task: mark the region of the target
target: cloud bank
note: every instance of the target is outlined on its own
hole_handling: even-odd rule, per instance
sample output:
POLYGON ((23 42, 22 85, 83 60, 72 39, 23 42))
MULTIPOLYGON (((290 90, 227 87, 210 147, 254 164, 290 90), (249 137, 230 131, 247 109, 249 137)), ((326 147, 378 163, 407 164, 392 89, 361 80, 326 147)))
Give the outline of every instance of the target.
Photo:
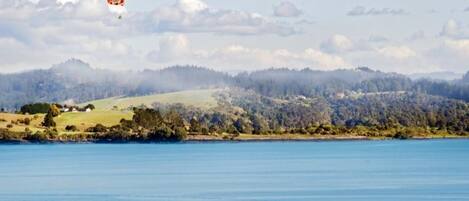
POLYGON ((411 72, 424 72, 439 70, 463 72, 469 70, 469 25, 463 20, 451 15, 435 29, 424 27, 401 28, 402 23, 396 23, 396 19, 412 21, 414 11, 407 8, 379 8, 352 5, 346 16, 343 15, 344 10, 313 12, 322 9, 319 4, 314 9, 303 5, 310 5, 310 3, 293 0, 283 1, 261 1, 258 6, 250 5, 246 8, 225 8, 223 2, 212 5, 202 0, 173 0, 168 3, 158 3, 144 11, 129 10, 123 14, 122 19, 101 0, 0 0, 0 72, 10 72, 48 66, 71 58, 79 58, 101 68, 128 69, 158 68, 179 64, 194 64, 224 70, 237 69, 248 70, 275 67, 330 69, 366 66, 386 71, 411 72), (394 27, 388 31, 387 24, 394 27), (369 17, 349 17, 351 16, 371 16, 369 17))
POLYGON ((380 15, 403 15, 407 13, 404 9, 400 9, 384 8, 368 8, 361 6, 357 6, 348 12, 347 15, 352 16, 360 16, 375 15, 373 16, 380 15))

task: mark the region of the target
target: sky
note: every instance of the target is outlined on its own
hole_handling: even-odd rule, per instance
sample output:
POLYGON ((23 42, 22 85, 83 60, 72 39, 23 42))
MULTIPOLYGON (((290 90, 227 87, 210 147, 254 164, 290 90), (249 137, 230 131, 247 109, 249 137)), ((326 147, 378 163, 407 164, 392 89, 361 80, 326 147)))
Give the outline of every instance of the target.
POLYGON ((106 0, 0 0, 0 74, 48 67, 74 57, 90 63, 93 67, 120 70, 158 69, 175 65, 196 65, 218 70, 233 72, 285 67, 295 69, 309 68, 322 70, 347 69, 365 66, 386 72, 419 73, 446 71, 461 73, 469 70, 469 2, 465 0, 442 1, 438 0, 321 0, 127 0, 124 9, 107 6, 106 0))

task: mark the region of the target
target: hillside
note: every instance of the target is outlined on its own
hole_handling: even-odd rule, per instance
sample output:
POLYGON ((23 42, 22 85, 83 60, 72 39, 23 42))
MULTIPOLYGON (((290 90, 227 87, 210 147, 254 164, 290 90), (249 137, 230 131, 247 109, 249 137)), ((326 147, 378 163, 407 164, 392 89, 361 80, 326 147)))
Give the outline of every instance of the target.
POLYGON ((183 104, 187 106, 191 106, 205 109, 215 107, 217 106, 217 101, 213 95, 221 89, 207 89, 205 90, 193 90, 177 92, 158 94, 145 96, 129 97, 116 97, 92 101, 81 104, 79 104, 83 106, 89 104, 95 105, 96 109, 105 111, 114 110, 123 110, 144 105, 147 107, 152 107, 152 104, 157 103, 170 104, 179 103, 183 104))
MULTIPOLYGON (((65 127, 68 125, 75 125, 81 131, 82 131, 97 124, 102 124, 108 127, 118 124, 121 119, 131 119, 133 115, 132 111, 127 109, 137 106, 144 105, 151 108, 153 103, 173 104, 180 103, 186 106, 191 106, 204 109, 212 108, 217 106, 217 101, 213 95, 217 92, 221 91, 221 89, 208 89, 206 90, 194 90, 160 94, 146 96, 128 97, 117 97, 102 99, 80 104, 81 107, 88 104, 92 104, 96 106, 95 110, 91 112, 63 113, 54 119, 57 124, 57 129, 62 132, 65 131, 65 127), (117 105, 117 109, 113 107, 117 105)), ((44 115, 36 115, 36 119, 33 115, 27 115, 7 113, 0 113, 0 120, 0 128, 6 128, 10 123, 14 127, 10 131, 22 132, 27 128, 33 131, 43 130, 41 123, 44 115), (31 125, 17 124, 13 124, 10 122, 21 120, 27 118, 32 119, 31 125)))
MULTIPOLYGON (((170 126, 187 128, 189 123, 197 125, 200 132, 224 133, 306 133, 331 133, 331 125, 336 130, 332 133, 345 132, 341 129, 358 129, 363 126, 369 129, 368 136, 379 130, 395 133, 401 128, 431 128, 433 132, 446 132, 452 134, 464 134, 469 131, 469 87, 466 83, 468 74, 460 81, 451 82, 427 80, 413 80, 401 74, 376 71, 366 67, 327 71, 321 71, 309 69, 296 70, 292 69, 268 69, 231 75, 205 68, 190 66, 179 66, 158 70, 146 70, 138 72, 124 72, 96 69, 79 60, 70 60, 47 69, 13 74, 0 74, 0 107, 12 112, 17 110, 26 103, 42 102, 66 104, 81 103, 80 107, 91 103, 97 107, 93 112, 64 113, 54 119, 58 132, 64 132, 67 125, 75 125, 81 132, 100 123, 107 127, 120 124, 121 119, 132 120, 134 114, 133 107, 145 106, 149 108, 160 109, 164 116, 170 111, 179 114, 170 114, 166 122, 180 122, 170 126), (181 103, 181 105, 173 105, 172 111, 167 108, 156 108, 154 103, 170 104, 181 103), (220 97, 224 104, 217 105, 220 97)), ((0 128, 7 128, 11 131, 22 132, 28 129, 32 131, 43 130, 41 123, 44 115, 29 116, 7 113, 0 113, 0 128), (32 119, 30 126, 20 122, 25 118, 32 119)), ((127 122, 124 126, 135 126, 126 129, 133 131, 140 130, 138 124, 149 126, 144 122, 127 122)), ((165 122, 157 115, 151 122, 165 122)))
POLYGON ((36 118, 32 115, 13 114, 7 113, 0 113, 0 128, 7 128, 8 125, 12 125, 13 127, 9 129, 9 130, 17 132, 21 132, 25 131, 26 127, 33 131, 43 130, 40 126, 41 122, 43 118, 43 115, 37 115, 36 118), (19 124, 19 125, 13 125, 12 122, 12 121, 15 122, 19 120, 23 120, 26 118, 32 119, 30 125, 19 124))
POLYGON ((117 71, 102 69, 97 69, 86 63, 80 60, 72 59, 65 62, 55 65, 48 69, 44 70, 36 70, 10 74, 0 74, 0 107, 10 111, 18 109, 24 104, 36 102, 73 102, 78 103, 107 98, 122 96, 139 96, 151 94, 211 88, 224 87, 230 80, 229 76, 224 73, 215 71, 209 69, 190 66, 177 66, 159 70, 129 71, 117 71))
MULTIPOLYGON (((308 68, 299 70, 285 68, 281 69, 269 69, 250 72, 245 72, 234 75, 201 67, 191 66, 175 66, 158 70, 128 71, 117 71, 94 68, 89 64, 77 59, 72 59, 65 62, 54 65, 50 69, 29 71, 11 74, 0 74, 0 107, 10 111, 15 111, 25 104, 36 102, 79 103, 108 98, 112 101, 116 101, 114 97, 129 97, 172 92, 207 89, 233 87, 253 90, 263 95, 274 97, 301 96, 311 97, 316 96, 331 97, 338 93, 351 92, 363 92, 368 93, 398 91, 414 91, 454 99, 469 101, 469 85, 443 81, 427 80, 413 80, 402 74, 377 71, 364 67, 353 69, 342 69, 327 71, 313 70, 308 68)), ((123 102, 122 106, 134 105, 131 100, 127 100, 128 104, 123 102)), ((137 100, 142 102, 149 103, 144 100, 137 100)))
POLYGON ((310 98, 301 96, 282 98, 274 98, 262 95, 253 90, 235 89, 226 90, 216 89, 207 90, 194 90, 136 97, 118 97, 98 100, 81 104, 94 104, 97 108, 90 112, 66 112, 54 118, 56 133, 53 137, 43 136, 50 132, 40 125, 45 114, 33 115, 26 115, 6 113, 0 113, 0 133, 3 139, 29 139, 20 134, 25 131, 45 131, 38 134, 42 139, 57 140, 57 136, 67 137, 79 137, 85 135, 87 140, 101 140, 123 142, 134 140, 141 142, 151 141, 182 140, 187 133, 203 136, 199 139, 244 139, 245 134, 264 135, 265 139, 279 139, 274 135, 282 135, 281 139, 289 138, 293 134, 310 135, 318 137, 325 136, 355 138, 377 138, 446 137, 461 137, 469 135, 469 106, 466 102, 411 92, 387 93, 369 93, 359 96, 347 96, 331 98, 316 97, 310 98), (69 132, 64 128, 70 125, 76 126, 79 131, 69 132), (96 124, 101 124, 100 129, 89 132, 88 128, 97 129, 96 124), (26 117, 32 120, 29 125, 23 123, 26 117), (142 105, 149 108, 129 109, 133 107, 142 105), (153 103, 171 104, 162 106, 153 103), (18 132, 12 134, 2 132, 18 132), (174 135, 179 137, 173 140, 174 135), (217 100, 224 104, 218 104, 217 100), (141 135, 142 130, 145 134, 141 135))
MULTIPOLYGON (((84 131, 85 129, 95 125, 99 123, 108 126, 112 126, 118 124, 121 119, 131 119, 133 113, 128 111, 93 111, 88 113, 64 113, 54 119, 57 124, 56 129, 61 132, 64 132, 67 125, 75 125, 80 131, 84 131)), ((24 132, 26 128, 34 132, 43 130, 45 129, 41 126, 44 116, 43 114, 39 115, 34 119, 34 115, 28 115, 5 113, 0 113, 0 128, 6 128, 9 124, 13 127, 8 129, 11 131, 20 132, 24 132), (29 126, 21 123, 11 123, 27 118, 32 120, 29 126)))

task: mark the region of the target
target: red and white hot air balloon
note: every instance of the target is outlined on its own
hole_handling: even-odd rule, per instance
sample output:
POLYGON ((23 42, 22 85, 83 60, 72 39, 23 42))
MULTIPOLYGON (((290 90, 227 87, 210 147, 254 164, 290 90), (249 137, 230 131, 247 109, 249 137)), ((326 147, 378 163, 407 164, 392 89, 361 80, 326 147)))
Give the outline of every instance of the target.
POLYGON ((125 2, 125 0, 107 0, 108 4, 116 6, 124 6, 125 2))
POLYGON ((117 18, 121 19, 123 14, 126 12, 125 5, 125 0, 107 0, 107 1, 109 8, 111 11, 112 12, 119 14, 119 17, 117 18))

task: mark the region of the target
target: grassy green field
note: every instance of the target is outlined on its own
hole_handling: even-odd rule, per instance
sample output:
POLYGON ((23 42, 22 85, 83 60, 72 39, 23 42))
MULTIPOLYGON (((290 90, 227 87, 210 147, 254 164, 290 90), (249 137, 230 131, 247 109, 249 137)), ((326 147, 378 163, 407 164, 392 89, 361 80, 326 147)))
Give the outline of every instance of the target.
POLYGON ((218 89, 208 89, 206 90, 196 90, 176 92, 172 93, 158 94, 146 96, 132 97, 116 97, 98 100, 85 103, 81 104, 82 105, 91 104, 95 105, 96 109, 105 111, 112 110, 115 105, 119 110, 120 110, 143 105, 150 107, 156 102, 166 104, 182 103, 182 104, 206 109, 208 108, 212 108, 217 106, 217 101, 213 95, 216 92, 221 91, 218 89))
MULTIPOLYGON (((80 131, 84 131, 85 129, 100 123, 106 126, 112 126, 118 124, 122 118, 131 120, 133 113, 129 111, 93 111, 88 113, 64 113, 59 116, 54 118, 57 125, 56 129, 60 131, 65 131, 65 127, 68 125, 75 125, 80 131)), ((0 122, 0 128, 6 128, 10 123, 13 127, 8 129, 17 132, 21 132, 28 128, 33 132, 38 131, 45 130, 41 125, 44 117, 44 114, 38 115, 37 114, 38 118, 31 121, 30 125, 18 124, 14 124, 10 121, 16 121, 20 119, 28 118, 33 119, 33 115, 12 114, 8 113, 0 113, 0 119, 5 119, 6 121, 0 122)))
POLYGON ((34 115, 10 114, 12 113, 0 113, 0 120, 6 120, 4 121, 0 121, 0 128, 7 128, 7 125, 13 125, 13 127, 9 129, 9 130, 17 132, 23 132, 27 128, 34 132, 39 130, 43 130, 40 126, 43 119, 43 115, 37 115, 37 119, 34 119, 34 115), (31 125, 26 125, 20 124, 16 125, 11 123, 12 121, 16 121, 22 119, 26 119, 24 118, 28 118, 32 120, 30 124, 31 125))
POLYGON ((80 113, 64 113, 54 119, 57 124, 57 128, 59 131, 63 131, 67 125, 75 125, 80 131, 84 131, 87 128, 94 126, 99 123, 109 127, 115 125, 119 123, 121 119, 131 119, 134 112, 128 111, 107 111, 97 110, 87 113, 84 112, 80 113))
MULTIPOLYGON (((117 125, 121 119, 131 119, 133 115, 133 112, 126 109, 136 106, 144 105, 151 107, 153 103, 157 102, 167 104, 180 103, 191 106, 207 109, 217 106, 217 101, 213 95, 216 92, 221 90, 217 89, 211 89, 207 90, 195 90, 178 92, 136 97, 116 97, 105 99, 97 100, 81 104, 80 107, 90 103, 95 105, 96 109, 91 112, 74 112, 62 113, 60 116, 53 118, 57 124, 56 128, 63 133, 67 125, 75 125, 80 131, 84 131, 86 129, 99 123, 108 126, 117 125), (116 105, 118 109, 113 109, 116 105)), ((27 128, 33 131, 44 130, 40 125, 45 115, 41 114, 28 125, 18 124, 14 124, 12 128, 9 129, 12 131, 23 131, 27 128)), ((28 115, 5 113, 0 113, 0 119, 6 120, 0 122, 0 128, 6 128, 8 124, 11 124, 11 121, 27 118, 33 119, 34 115, 28 115)))

